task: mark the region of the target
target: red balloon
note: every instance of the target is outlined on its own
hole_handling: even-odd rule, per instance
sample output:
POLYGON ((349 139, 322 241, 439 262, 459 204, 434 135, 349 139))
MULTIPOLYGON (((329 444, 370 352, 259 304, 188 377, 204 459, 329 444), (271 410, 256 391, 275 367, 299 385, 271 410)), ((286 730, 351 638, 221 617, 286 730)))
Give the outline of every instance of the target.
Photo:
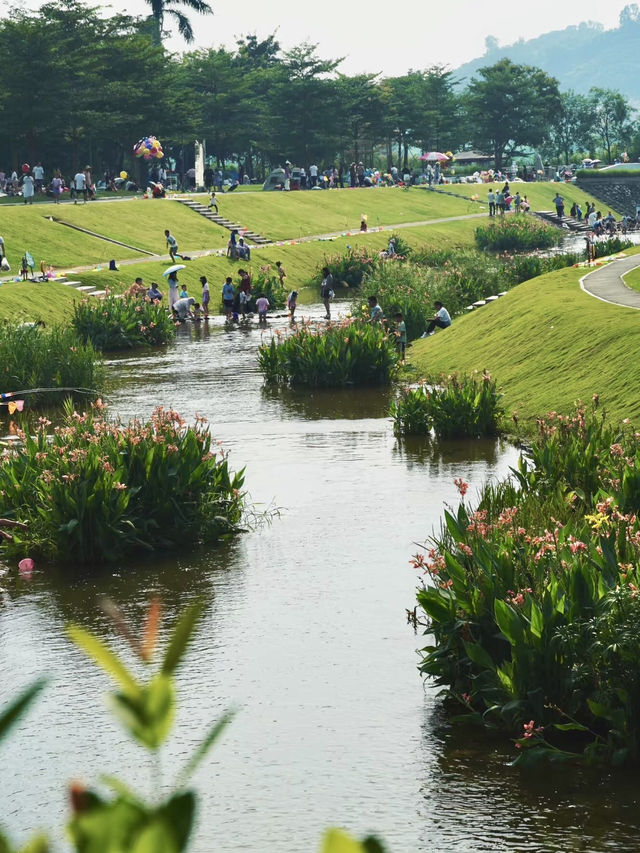
POLYGON ((29 164, 26 163, 22 165, 22 171, 25 175, 26 174, 30 171, 30 167, 29 164))

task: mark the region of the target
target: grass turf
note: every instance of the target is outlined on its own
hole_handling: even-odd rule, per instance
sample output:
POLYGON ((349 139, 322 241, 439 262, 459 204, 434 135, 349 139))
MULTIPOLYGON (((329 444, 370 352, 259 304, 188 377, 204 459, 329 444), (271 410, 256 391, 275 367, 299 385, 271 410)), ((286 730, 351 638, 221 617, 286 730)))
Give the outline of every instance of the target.
MULTIPOLYGON (((597 209, 606 210, 610 209, 606 204, 573 184, 565 183, 537 182, 533 183, 513 183, 509 185, 513 193, 519 191, 522 197, 526 195, 530 203, 532 211, 555 211, 553 199, 558 192, 563 197, 565 204, 565 211, 567 215, 574 201, 579 202, 584 214, 587 201, 595 204, 597 209)), ((487 196, 489 189, 498 190, 504 186, 504 182, 490 184, 457 184, 438 187, 467 199, 474 195, 478 194, 480 203, 473 206, 477 210, 481 208, 488 212, 487 196)), ((619 212, 613 211, 617 216, 619 212)))
POLYGON ((359 231, 362 213, 367 215, 369 228, 381 225, 421 221, 480 212, 468 201, 430 192, 420 188, 403 189, 382 187, 322 191, 272 192, 217 195, 220 214, 243 225, 260 234, 274 240, 282 240, 335 232, 352 232, 359 231))
POLYGON ((82 293, 71 287, 57 282, 16 282, 12 281, 3 283, 0 287, 0 321, 17 322, 43 320, 49 325, 67 325, 73 313, 73 305, 76 300, 82 298, 82 293))
POLYGON ((640 348, 640 327, 636 310, 603 303, 580 290, 579 279, 587 270, 569 268, 522 283, 499 300, 454 321, 450 329, 436 333, 432 338, 416 341, 410 351, 412 368, 422 376, 456 372, 462 375, 486 369, 497 378, 504 394, 503 401, 507 414, 517 411, 521 425, 530 430, 535 427, 534 417, 552 410, 567 413, 578 399, 589 403, 593 394, 600 394, 600 403, 614 420, 625 417, 640 424, 640 363, 636 355, 640 348))
MULTIPOLYGON (((190 294, 196 297, 200 294, 199 276, 207 275, 212 291, 212 311, 217 311, 216 295, 229 274, 237 284, 237 270, 243 267, 256 274, 262 265, 274 267, 276 260, 281 260, 287 274, 286 288, 302 291, 300 301, 318 301, 318 292, 313 285, 306 294, 303 290, 312 282, 320 286, 320 276, 315 272, 330 260, 331 255, 344 253, 348 246, 367 246, 372 252, 386 248, 391 231, 378 232, 358 233, 348 238, 339 238, 329 241, 315 241, 293 245, 289 242, 257 249, 252 252, 251 262, 233 261, 225 257, 207 256, 186 263, 185 269, 179 273, 180 284, 185 284, 190 294)), ((104 269, 99 272, 91 271, 74 274, 73 278, 102 289, 107 286, 115 292, 123 292, 139 275, 147 286, 153 281, 160 283, 160 289, 167 293, 166 282, 161 273, 167 268, 167 262, 150 260, 123 266, 116 273, 104 269)), ((428 245, 469 246, 473 244, 476 220, 465 221, 402 229, 397 232, 412 246, 428 245)), ((348 291, 341 291, 340 296, 349 296, 348 291)), ((2 303, 0 291, 0 308, 2 303)))
POLYGON ((640 268, 629 271, 623 278, 624 281, 627 286, 632 289, 640 292, 640 268))

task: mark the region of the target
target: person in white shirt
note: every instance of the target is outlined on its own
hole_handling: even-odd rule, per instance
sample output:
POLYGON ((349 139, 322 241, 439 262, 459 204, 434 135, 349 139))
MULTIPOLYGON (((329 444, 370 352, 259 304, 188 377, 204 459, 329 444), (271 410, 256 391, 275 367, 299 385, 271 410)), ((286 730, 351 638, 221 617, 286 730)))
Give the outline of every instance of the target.
POLYGON ((79 170, 75 175, 72 182, 72 186, 74 197, 74 203, 77 204, 78 194, 82 193, 83 198, 85 205, 87 202, 87 190, 85 173, 79 170))
POLYGON ((34 188, 35 184, 34 179, 30 174, 26 174, 23 179, 22 193, 25 204, 33 204, 34 188))
POLYGON ((44 175, 44 169, 39 161, 33 169, 33 176, 35 183, 35 192, 38 193, 42 191, 44 175))
POLYGON ((434 306, 436 309, 435 315, 429 323, 425 332, 422 337, 426 337, 434 333, 435 327, 444 328, 448 328, 451 324, 451 317, 446 309, 440 301, 435 301, 434 306))
POLYGON ((309 170, 310 184, 311 188, 315 187, 317 183, 318 172, 318 168, 315 164, 309 166, 309 170))

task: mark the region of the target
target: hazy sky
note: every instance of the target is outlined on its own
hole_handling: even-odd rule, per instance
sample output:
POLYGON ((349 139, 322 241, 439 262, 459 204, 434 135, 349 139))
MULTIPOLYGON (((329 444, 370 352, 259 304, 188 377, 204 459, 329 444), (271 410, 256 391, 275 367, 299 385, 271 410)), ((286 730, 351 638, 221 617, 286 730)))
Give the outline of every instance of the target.
MULTIPOLYGON (((373 72, 394 75, 405 73, 409 68, 420 69, 435 64, 446 64, 453 68, 484 53, 484 40, 487 35, 494 35, 501 44, 509 44, 521 37, 527 39, 549 31, 590 20, 601 23, 607 28, 616 27, 620 10, 628 3, 622 0, 535 0, 526 3, 513 0, 449 0, 443 2, 408 0, 397 5, 374 0, 368 3, 339 0, 321 0, 315 3, 286 0, 209 0, 215 11, 214 17, 192 16, 198 46, 234 46, 236 36, 254 32, 261 38, 275 32, 284 50, 307 40, 318 44, 322 58, 346 57, 340 68, 344 73, 373 72)), ((143 0, 112 0, 111 7, 134 14, 146 13, 149 7, 143 0)), ((170 49, 182 50, 185 44, 178 37, 168 40, 170 49)), ((0 12, 5 12, 9 6, 9 0, 0 0, 0 12)), ((30 8, 41 4, 35 0, 25 0, 30 8)))
MULTIPOLYGON (((484 40, 487 35, 495 35, 501 44, 512 43, 520 37, 530 38, 548 31, 589 20, 600 22, 607 28, 617 26, 619 13, 626 4, 624 0, 537 0, 527 3, 510 0, 447 0, 440 2, 429 0, 408 0, 397 5, 386 2, 359 2, 336 0, 297 3, 290 0, 209 0, 216 13, 212 18, 193 16, 198 42, 201 46, 219 45, 234 46, 234 36, 254 32, 261 38, 277 30, 277 38, 285 49, 304 41, 318 42, 322 57, 346 57, 340 69, 346 73, 382 71, 385 75, 402 74, 410 68, 423 68, 436 63, 457 66, 484 53, 484 40)), ((112 0, 113 8, 128 8, 132 13, 149 7, 141 0, 112 0)), ((180 39, 171 39, 170 46, 181 50, 180 39)))

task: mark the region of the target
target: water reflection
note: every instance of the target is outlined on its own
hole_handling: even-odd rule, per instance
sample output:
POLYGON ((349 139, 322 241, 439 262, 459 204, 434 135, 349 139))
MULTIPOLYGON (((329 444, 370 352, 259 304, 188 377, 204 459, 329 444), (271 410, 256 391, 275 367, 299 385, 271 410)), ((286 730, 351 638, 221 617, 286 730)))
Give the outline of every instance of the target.
POLYGON ((455 471, 468 462, 482 462, 493 467, 506 446, 504 442, 493 440, 456 440, 436 439, 435 437, 409 436, 402 438, 398 438, 393 449, 394 456, 406 462, 408 468, 417 465, 426 469, 426 473, 432 473, 437 476, 445 476, 455 471))
POLYGON ((310 421, 326 419, 341 419, 352 420, 376 418, 381 419, 388 417, 392 393, 389 389, 378 388, 304 389, 276 388, 264 386, 261 393, 264 400, 279 404, 287 417, 302 418, 310 421))

